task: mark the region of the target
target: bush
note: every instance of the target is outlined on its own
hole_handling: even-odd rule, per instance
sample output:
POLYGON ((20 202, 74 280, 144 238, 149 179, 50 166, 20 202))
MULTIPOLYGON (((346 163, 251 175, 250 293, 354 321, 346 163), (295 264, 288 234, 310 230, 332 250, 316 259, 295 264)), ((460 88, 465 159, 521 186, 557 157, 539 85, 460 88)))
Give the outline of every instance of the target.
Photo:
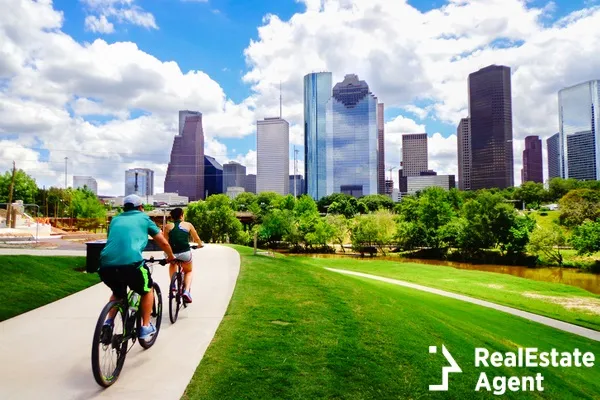
POLYGON ((539 215, 542 216, 548 216, 548 213, 546 212, 540 212, 539 215))

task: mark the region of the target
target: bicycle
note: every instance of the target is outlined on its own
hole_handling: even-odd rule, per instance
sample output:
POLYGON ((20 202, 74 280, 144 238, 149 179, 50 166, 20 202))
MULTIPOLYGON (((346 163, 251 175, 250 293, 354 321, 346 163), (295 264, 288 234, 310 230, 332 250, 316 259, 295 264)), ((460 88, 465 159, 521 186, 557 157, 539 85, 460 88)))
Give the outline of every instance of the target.
MULTIPOLYGON (((179 312, 182 306, 187 309, 187 303, 183 301, 184 279, 184 272, 182 266, 182 261, 177 260, 177 270, 172 276, 170 283, 169 290, 169 317, 172 324, 174 324, 177 320, 179 312)), ((196 249, 199 247, 196 245, 191 247, 192 249, 196 249)))
MULTIPOLYGON (((140 305, 140 296, 130 289, 126 295, 121 296, 121 300, 109 301, 100 313, 94 332, 92 344, 92 369, 95 380, 102 387, 109 387, 117 381, 124 364, 127 354, 135 344, 142 325, 140 305), (105 353, 116 353, 116 361, 110 364, 109 370, 105 373, 100 363, 101 350, 105 353), (113 318, 113 324, 105 326, 105 322, 111 310, 116 313, 113 318), (119 324, 121 328, 121 333, 114 333, 119 324), (131 339, 131 346, 128 345, 131 339)), ((162 317, 162 296, 159 285, 155 281, 153 285, 154 295, 154 302, 151 314, 151 320, 157 331, 147 340, 139 339, 140 345, 145 349, 152 347, 156 341, 160 329, 162 317)), ((143 261, 145 266, 152 272, 151 264, 156 263, 166 265, 166 260, 156 260, 152 258, 143 261)))

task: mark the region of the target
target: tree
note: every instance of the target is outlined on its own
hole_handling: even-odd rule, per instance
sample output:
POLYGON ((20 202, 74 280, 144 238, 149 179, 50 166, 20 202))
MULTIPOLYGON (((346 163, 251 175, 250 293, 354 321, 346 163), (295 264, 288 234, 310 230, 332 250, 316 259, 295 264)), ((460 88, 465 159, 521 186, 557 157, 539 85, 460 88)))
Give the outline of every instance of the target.
POLYGON ((561 267, 563 266, 563 258, 560 247, 565 245, 566 241, 564 234, 561 228, 557 226, 555 229, 540 228, 540 226, 534 230, 530 236, 528 245, 526 247, 528 252, 539 257, 541 255, 546 256, 549 260, 554 261, 561 267))
POLYGON ((286 210, 281 210, 275 209, 264 216, 263 221, 260 225, 258 233, 261 239, 270 244, 280 241, 288 234, 291 232, 293 219, 290 211, 286 210))
POLYGON ((596 221, 600 216, 600 192, 588 189, 577 189, 569 192, 559 202, 561 211, 560 218, 561 223, 567 226, 572 227, 580 225, 585 221, 588 220, 596 221))
POLYGON ((578 189, 580 186, 580 182, 577 180, 572 178, 568 179, 554 178, 549 181, 548 200, 553 201, 558 201, 569 192, 572 190, 578 189))
POLYGON ((600 251, 600 221, 585 221, 582 225, 575 228, 571 241, 573 248, 576 249, 579 255, 590 255, 600 251))
POLYGON ((382 210, 374 213, 357 216, 351 230, 351 239, 353 248, 358 250, 365 246, 372 246, 377 247, 385 254, 384 246, 389 245, 393 240, 395 232, 395 225, 394 218, 391 212, 382 210))
POLYGON ((340 193, 335 193, 328 196, 322 197, 317 203, 318 208, 319 212, 323 213, 330 212, 328 209, 330 205, 331 205, 335 202, 341 203, 344 200, 350 201, 352 199, 356 200, 355 198, 349 195, 340 193))
POLYGON ((522 200, 525 204, 527 208, 538 208, 549 196, 542 183, 538 183, 529 181, 524 183, 520 187, 515 190, 514 197, 515 200, 522 200))
POLYGON ((327 223, 331 226, 333 231, 332 238, 333 242, 341 246, 343 252, 345 252, 344 244, 345 244, 349 234, 349 222, 344 215, 327 215, 326 218, 327 223))
POLYGON ((100 219, 106 217, 106 210, 103 204, 100 202, 95 194, 89 190, 84 188, 82 188, 70 191, 71 197, 68 210, 69 214, 79 219, 100 219))
MULTIPOLYGON (((36 182, 33 178, 26 174, 23 170, 20 169, 15 171, 15 176, 12 200, 14 201, 21 200, 26 204, 30 204, 35 203, 38 190, 36 182)), ((12 171, 7 171, 2 175, 0 175, 0 202, 7 203, 9 199, 9 191, 12 178, 12 171)))
POLYGON ((256 195, 252 193, 248 192, 241 193, 233 200, 232 205, 233 209, 240 212, 246 212, 251 211, 253 205, 256 205, 256 195))
POLYGON ((317 205, 311 197, 306 195, 302 195, 296 202, 293 209, 295 215, 299 215, 298 216, 306 214, 311 214, 318 215, 317 205))
MULTIPOLYGON (((327 213, 337 215, 339 214, 344 216, 347 218, 351 218, 355 216, 358 212, 358 206, 357 202, 355 198, 351 197, 352 198, 341 198, 335 201, 328 206, 327 213)), ((363 203, 362 207, 365 207, 363 203)))
POLYGON ((212 233, 211 222, 209 218, 209 210, 206 201, 196 201, 188 204, 186 212, 186 220, 192 224, 195 228, 202 241, 209 243, 213 241, 212 233))
POLYGON ((382 209, 392 210, 394 207, 394 203, 389 196, 376 194, 378 195, 369 195, 361 197, 358 201, 359 205, 360 203, 364 203, 369 212, 373 212, 382 209))

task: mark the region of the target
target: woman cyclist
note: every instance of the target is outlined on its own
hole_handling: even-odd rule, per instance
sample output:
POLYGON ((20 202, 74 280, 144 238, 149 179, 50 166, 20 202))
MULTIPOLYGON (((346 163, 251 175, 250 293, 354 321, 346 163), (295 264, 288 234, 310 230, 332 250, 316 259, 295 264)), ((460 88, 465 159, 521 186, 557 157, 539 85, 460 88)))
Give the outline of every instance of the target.
POLYGON ((169 272, 169 276, 173 276, 176 271, 177 265, 177 261, 181 261, 184 274, 184 282, 183 301, 187 303, 192 303, 192 298, 190 293, 192 280, 192 254, 190 244, 190 239, 197 243, 199 248, 203 247, 203 244, 192 224, 184 221, 182 208, 175 208, 170 212, 173 222, 168 224, 165 228, 165 234, 174 253, 175 261, 170 264, 169 272))

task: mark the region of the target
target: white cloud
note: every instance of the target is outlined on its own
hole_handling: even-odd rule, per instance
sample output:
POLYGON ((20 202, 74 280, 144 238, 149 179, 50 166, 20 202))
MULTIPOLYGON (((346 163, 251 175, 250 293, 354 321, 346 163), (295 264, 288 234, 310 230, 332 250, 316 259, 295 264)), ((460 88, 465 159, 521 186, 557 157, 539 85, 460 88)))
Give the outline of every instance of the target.
POLYGON ((85 29, 93 32, 104 33, 114 33, 114 25, 108 21, 105 15, 98 16, 90 15, 85 18, 85 29))
POLYGON ((158 29, 154 15, 146 11, 134 4, 134 0, 80 0, 85 6, 87 11, 92 14, 86 17, 85 22, 85 28, 93 32, 102 33, 110 33, 114 32, 114 24, 107 19, 110 18, 120 23, 127 23, 150 29, 158 29))
MULTIPOLYGON (((308 9, 284 22, 276 16, 267 16, 258 31, 258 40, 252 40, 245 53, 250 69, 243 78, 252 85, 255 93, 252 100, 258 109, 273 109, 277 98, 274 94, 280 80, 287 91, 286 104, 289 109, 302 109, 302 75, 309 72, 327 70, 333 72, 334 83, 340 81, 345 73, 356 73, 369 84, 372 91, 388 108, 400 108, 422 119, 428 116, 453 126, 468 114, 467 75, 492 63, 512 66, 512 82, 515 148, 515 181, 519 182, 521 157, 517 149, 524 137, 533 134, 546 138, 557 131, 557 90, 590 79, 599 79, 600 64, 600 7, 578 10, 555 23, 549 23, 548 18, 556 10, 553 1, 539 6, 524 0, 476 0, 452 1, 441 7, 427 12, 420 12, 405 1, 371 0, 302 0, 308 9), (432 105, 424 108, 413 106, 416 101, 425 101, 432 105)), ((396 147, 399 135, 387 129, 387 143, 396 147)), ((295 113, 289 117, 291 123, 302 123, 302 113, 295 113)), ((395 149, 386 152, 393 155, 395 149)))

